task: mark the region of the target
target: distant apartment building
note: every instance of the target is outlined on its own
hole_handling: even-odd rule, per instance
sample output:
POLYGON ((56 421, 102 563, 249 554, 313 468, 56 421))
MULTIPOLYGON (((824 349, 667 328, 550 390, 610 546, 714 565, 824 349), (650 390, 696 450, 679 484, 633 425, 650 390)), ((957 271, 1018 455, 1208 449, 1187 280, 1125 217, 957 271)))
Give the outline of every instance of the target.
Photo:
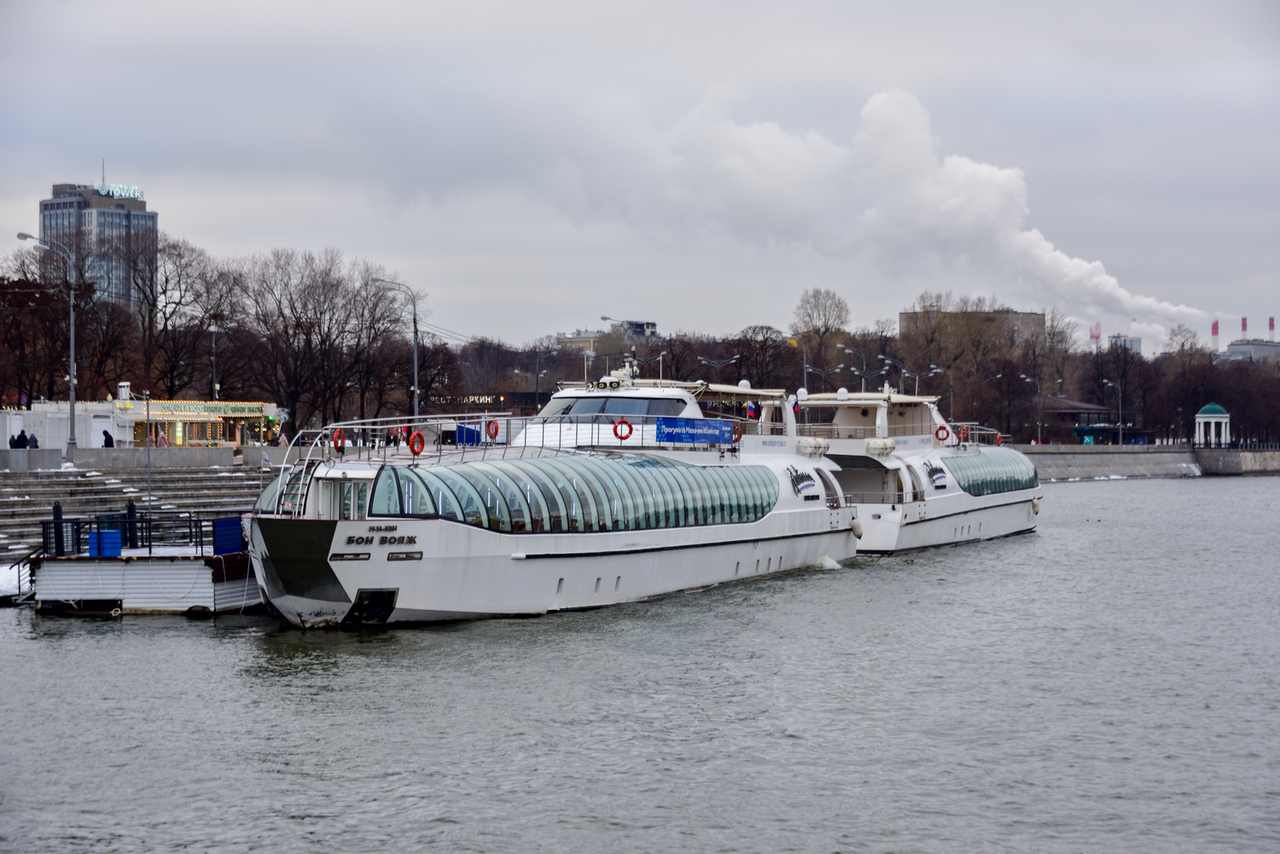
POLYGON ((1116 346, 1125 348, 1136 354, 1140 354, 1141 350, 1142 338, 1116 333, 1109 337, 1110 346, 1116 346))
POLYGON ((556 343, 562 350, 583 351, 596 351, 599 338, 607 333, 602 330, 576 330, 572 333, 556 332, 556 343))
POLYGON ((40 238, 58 243, 75 255, 78 266, 82 260, 86 279, 95 283, 99 297, 127 305, 133 301, 132 279, 127 258, 148 252, 154 258, 158 228, 156 211, 148 211, 142 192, 138 187, 104 183, 100 186, 69 184, 54 184, 51 198, 40 201, 40 238))
POLYGON ((964 320, 975 320, 987 328, 990 335, 1007 335, 1018 345, 1034 341, 1043 341, 1045 334, 1045 316, 1043 312, 1022 312, 1007 310, 973 312, 929 311, 899 312, 899 333, 905 336, 922 333, 932 323, 946 323, 964 320))

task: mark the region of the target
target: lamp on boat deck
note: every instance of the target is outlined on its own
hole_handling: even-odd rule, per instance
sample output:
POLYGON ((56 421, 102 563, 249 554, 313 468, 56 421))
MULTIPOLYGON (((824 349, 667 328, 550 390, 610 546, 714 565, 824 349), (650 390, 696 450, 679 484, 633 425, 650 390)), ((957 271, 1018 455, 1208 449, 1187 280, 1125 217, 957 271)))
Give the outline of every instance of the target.
POLYGON ((412 303, 413 331, 413 418, 415 422, 419 414, 419 378, 418 361, 419 339, 416 297, 416 293, 406 285, 377 277, 371 277, 370 282, 380 284, 385 291, 394 291, 408 295, 412 303))

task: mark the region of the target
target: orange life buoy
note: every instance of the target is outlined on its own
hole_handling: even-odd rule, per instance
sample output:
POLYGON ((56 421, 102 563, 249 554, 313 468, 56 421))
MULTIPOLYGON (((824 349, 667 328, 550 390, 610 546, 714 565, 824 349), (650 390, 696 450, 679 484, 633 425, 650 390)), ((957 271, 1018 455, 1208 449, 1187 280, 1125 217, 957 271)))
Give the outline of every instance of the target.
POLYGON ((961 441, 968 441, 969 432, 967 426, 961 425, 958 429, 958 435, 961 441))
POLYGON ((340 427, 334 431, 333 438, 333 446, 335 451, 339 453, 343 453, 344 432, 340 427))
POLYGON ((950 432, 946 425, 939 425, 935 432, 935 436, 938 441, 945 442, 949 438, 950 432))
POLYGON ((733 426, 733 441, 736 443, 740 441, 743 435, 743 426, 739 423, 735 423, 733 426))
POLYGON ((416 430, 410 435, 408 443, 411 452, 415 457, 421 454, 425 447, 425 437, 421 432, 416 430))
POLYGON ((621 418, 613 425, 613 432, 616 438, 623 442, 632 436, 632 425, 625 418, 621 418))
POLYGON ((998 446, 1002 445, 1002 433, 997 432, 995 444, 998 446))
POLYGON ((499 430, 499 426, 496 420, 491 420, 487 422, 485 430, 486 434, 491 441, 497 438, 499 430))

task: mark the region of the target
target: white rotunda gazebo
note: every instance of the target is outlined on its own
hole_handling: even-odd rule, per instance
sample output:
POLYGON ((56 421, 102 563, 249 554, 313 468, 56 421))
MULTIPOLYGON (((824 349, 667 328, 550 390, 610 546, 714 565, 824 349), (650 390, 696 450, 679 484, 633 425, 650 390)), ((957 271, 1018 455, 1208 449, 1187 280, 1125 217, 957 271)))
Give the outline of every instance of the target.
POLYGON ((1223 407, 1215 403, 1211 403, 1204 406, 1195 416, 1195 445, 1205 447, 1224 447, 1230 444, 1230 416, 1223 407))

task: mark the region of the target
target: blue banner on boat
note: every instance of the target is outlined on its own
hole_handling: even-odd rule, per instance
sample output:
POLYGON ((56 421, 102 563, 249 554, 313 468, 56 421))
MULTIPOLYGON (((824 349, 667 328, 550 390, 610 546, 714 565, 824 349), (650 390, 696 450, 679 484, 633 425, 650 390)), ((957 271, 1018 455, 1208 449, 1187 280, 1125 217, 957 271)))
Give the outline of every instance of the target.
POLYGON ((695 444, 733 444, 733 426, 731 421, 678 418, 657 418, 656 441, 660 443, 695 444))

